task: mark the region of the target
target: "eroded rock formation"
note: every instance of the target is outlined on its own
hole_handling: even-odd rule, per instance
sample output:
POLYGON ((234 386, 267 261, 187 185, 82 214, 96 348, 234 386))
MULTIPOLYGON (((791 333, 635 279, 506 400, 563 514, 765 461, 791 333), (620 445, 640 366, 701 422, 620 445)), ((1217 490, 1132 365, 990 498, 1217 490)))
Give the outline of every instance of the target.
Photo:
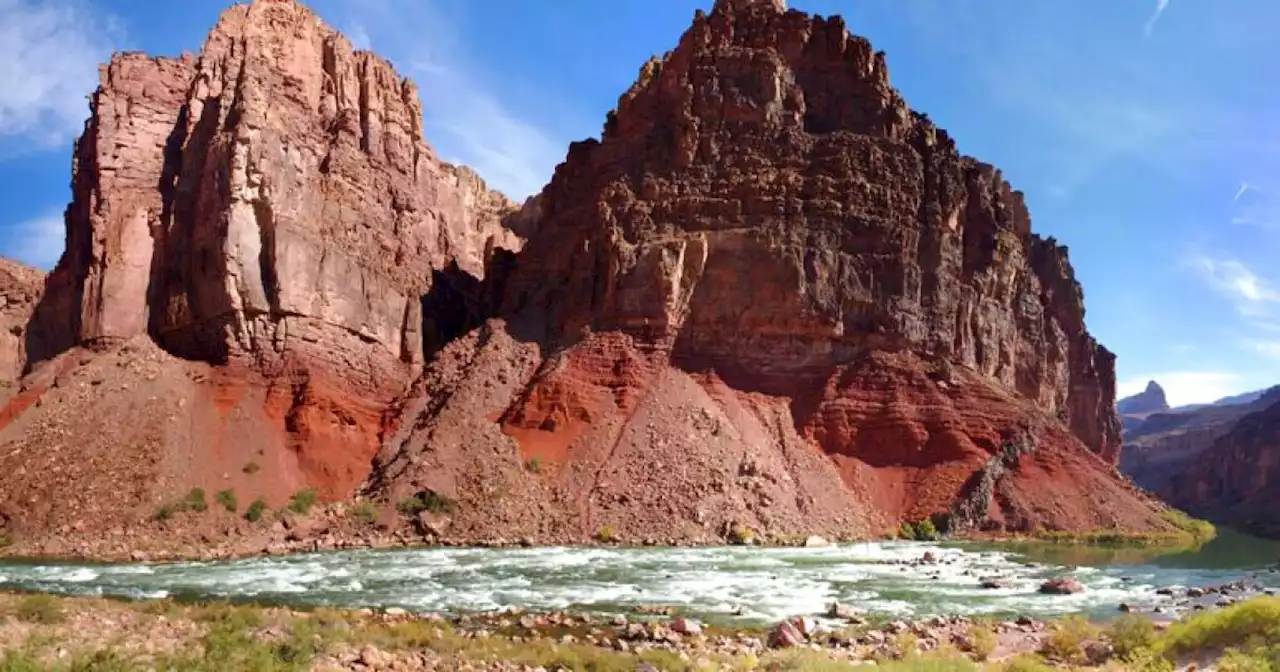
MULTIPOLYGON (((38 438, 100 429, 77 448, 127 468, 121 455, 148 445, 175 486, 203 484, 210 491, 250 461, 263 465, 262 485, 245 487, 278 503, 293 490, 313 484, 327 497, 348 497, 369 472, 390 403, 423 368, 422 301, 435 270, 451 265, 478 276, 493 245, 517 250, 521 242, 500 221, 518 207, 486 186, 474 172, 439 161, 425 139, 418 90, 385 60, 353 49, 349 41, 293 0, 258 0, 226 10, 198 55, 172 59, 120 53, 103 69, 86 128, 75 148, 72 201, 66 212, 68 248, 53 273, 27 335, 34 392, 83 378, 84 351, 133 353, 145 374, 172 378, 159 387, 149 379, 116 391, 111 374, 93 384, 125 399, 106 399, 62 389, 52 396, 84 404, 73 411, 53 402, 27 414, 0 442, 31 445, 38 438), (117 423, 123 408, 134 408, 130 427, 117 423)), ((25 485, 0 481, 0 497, 28 495, 25 485)), ((68 498, 36 488, 53 501, 68 498)))
POLYGON ((986 528, 1149 529, 1162 526, 1153 504, 1114 476, 1121 436, 1114 408, 1114 359, 1085 330, 1082 293, 1062 247, 1033 235, 1024 202, 993 167, 959 155, 947 134, 910 109, 889 83, 884 55, 848 32, 841 19, 812 17, 769 1, 722 0, 695 21, 673 52, 649 62, 606 122, 602 139, 576 143, 537 202, 538 221, 504 285, 497 318, 443 349, 404 410, 409 417, 381 453, 371 490, 395 499, 426 491, 463 500, 452 527, 470 537, 524 524, 585 535, 602 526, 634 536, 657 528, 697 539, 745 527, 849 535, 963 509, 969 525, 986 528))
MULTIPOLYGON (((932 515, 956 530, 1150 530, 1167 528, 1157 505, 1114 475, 1120 429, 1115 412, 1113 358, 1085 330, 1083 295, 1062 246, 1032 234, 1026 206, 995 168, 960 155, 947 134, 910 109, 889 83, 885 59, 841 22, 786 10, 778 0, 719 0, 710 14, 700 12, 674 52, 646 64, 597 139, 574 144, 546 190, 517 209, 469 171, 439 162, 424 139, 417 91, 384 61, 359 51, 292 0, 259 0, 226 11, 199 55, 174 60, 122 54, 105 67, 85 133, 77 145, 65 252, 26 332, 25 411, 0 433, 0 528, 91 535, 146 519, 193 485, 279 505, 304 486, 336 500, 362 489, 392 519, 409 510, 423 535, 471 541, 520 534, 539 541, 654 538, 746 542, 756 534, 865 538, 932 515)), ((227 535, 249 524, 212 512, 227 535)))
POLYGON ((1149 381, 1144 391, 1135 395, 1117 401, 1117 412, 1122 415, 1129 415, 1142 416, 1148 414, 1170 410, 1163 388, 1155 381, 1149 381))

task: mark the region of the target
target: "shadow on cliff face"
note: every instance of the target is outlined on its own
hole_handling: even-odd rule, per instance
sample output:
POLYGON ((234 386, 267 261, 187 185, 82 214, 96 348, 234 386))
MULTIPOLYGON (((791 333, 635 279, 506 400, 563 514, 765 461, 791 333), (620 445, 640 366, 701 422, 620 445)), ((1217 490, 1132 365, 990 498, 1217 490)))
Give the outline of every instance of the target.
POLYGON ((212 140, 219 131, 221 100, 208 99, 189 136, 187 132, 190 110, 185 104, 180 111, 176 125, 166 140, 163 168, 157 188, 163 201, 160 221, 151 230, 154 243, 146 302, 150 310, 148 328, 150 337, 164 349, 177 357, 219 365, 228 363, 230 352, 223 328, 230 314, 209 315, 223 311, 209 310, 201 295, 201 279, 225 276, 225 268, 214 268, 219 262, 226 264, 217 248, 199 237, 198 225, 201 219, 226 210, 225 195, 231 192, 230 171, 214 170, 214 188, 201 192, 206 181, 205 168, 209 165, 212 140))
MULTIPOLYGON (((498 316, 507 279, 517 266, 518 254, 499 247, 492 251, 487 265, 484 280, 479 279, 459 267, 456 261, 452 261, 445 268, 432 271, 432 280, 429 291, 421 297, 423 358, 428 362, 451 342, 477 328, 490 318, 498 316)), ((508 329, 519 341, 537 342, 537 329, 531 328, 521 329, 515 325, 526 322, 513 320, 508 329)))

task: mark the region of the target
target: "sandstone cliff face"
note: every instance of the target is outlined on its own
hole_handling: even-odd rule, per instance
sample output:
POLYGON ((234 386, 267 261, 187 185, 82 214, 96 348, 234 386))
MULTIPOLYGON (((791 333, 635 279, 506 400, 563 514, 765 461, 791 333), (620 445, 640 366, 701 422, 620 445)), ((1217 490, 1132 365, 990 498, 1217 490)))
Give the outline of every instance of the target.
POLYGON ((950 514, 965 525, 1013 529, 1160 528, 1152 503, 1114 477, 1121 436, 1114 408, 1114 358, 1085 331, 1082 293, 1062 247, 1033 235, 1023 201, 994 168, 959 155, 947 135, 910 109, 890 85, 883 55, 847 32, 840 18, 814 18, 767 1, 720 0, 709 15, 700 12, 674 52, 648 63, 607 121, 602 139, 576 143, 537 202, 537 225, 506 279, 496 319, 444 349, 422 381, 402 430, 383 447, 372 488, 394 498, 426 489, 467 500, 454 523, 474 534, 523 521, 588 533, 598 524, 635 532, 676 522, 672 534, 700 537, 736 523, 786 530, 870 531, 935 514, 950 514), (505 507, 476 492, 479 483, 521 505, 505 507), (544 466, 532 477, 518 467, 531 459, 544 466))
POLYGON ((1193 461, 1188 469, 1174 477, 1170 487, 1171 501, 1180 507, 1222 525, 1269 537, 1280 538, 1280 512, 1275 504, 1280 500, 1280 395, 1273 393, 1263 409, 1244 416, 1225 434, 1218 438, 1193 461))
POLYGON ((499 220, 516 206, 487 189, 472 171, 440 163, 424 140, 416 88, 375 55, 353 51, 350 43, 292 0, 261 0, 232 8, 221 17, 199 57, 171 60, 126 53, 105 68, 89 126, 77 147, 74 180, 77 195, 68 211, 69 252, 57 270, 42 329, 48 357, 74 344, 107 345, 149 332, 169 350, 194 359, 277 367, 292 359, 335 372, 366 390, 392 394, 421 364, 418 297, 424 293, 430 270, 455 259, 467 272, 483 273, 483 254, 491 236, 501 245, 519 247, 499 220))
MULTIPOLYGON (((390 404, 423 366, 421 302, 436 269, 452 266, 479 276, 492 246, 519 249, 520 241, 501 221, 518 207, 489 189, 472 170, 441 163, 425 140, 418 91, 383 59, 360 51, 293 0, 258 0, 226 10, 198 55, 172 59, 120 53, 104 68, 73 163, 73 200, 66 212, 68 248, 54 271, 26 335, 32 396, 47 399, 0 435, 0 443, 29 456, 42 441, 91 433, 62 449, 60 460, 100 465, 80 476, 126 472, 144 453, 147 492, 200 485, 215 493, 224 478, 252 462, 262 467, 261 483, 241 485, 278 505, 295 490, 311 484, 328 498, 349 497, 368 474, 390 404), (84 373, 108 355, 137 375, 84 373)), ((0 475, 0 486, 17 512, 31 493, 61 504, 75 499, 56 489, 93 489, 71 477, 42 482, 31 469, 0 475)), ((140 494, 94 516, 150 515, 140 494)), ((53 506, 46 520, 64 522, 78 514, 53 506)))
POLYGON ((26 327, 36 303, 43 290, 43 273, 0 257, 0 410, 16 392, 26 359, 26 327))

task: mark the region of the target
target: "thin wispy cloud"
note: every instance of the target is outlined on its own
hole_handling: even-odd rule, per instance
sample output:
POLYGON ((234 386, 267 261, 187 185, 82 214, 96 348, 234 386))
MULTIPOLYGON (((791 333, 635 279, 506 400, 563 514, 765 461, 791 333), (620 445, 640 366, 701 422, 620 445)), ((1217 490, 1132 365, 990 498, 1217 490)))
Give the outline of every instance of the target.
POLYGON ((7 226, 0 225, 0 254, 42 270, 50 270, 55 265, 62 253, 65 246, 65 230, 62 214, 57 212, 50 212, 43 215, 7 226))
POLYGON ((1248 226, 1269 231, 1280 231, 1280 195, 1274 185, 1268 184, 1256 187, 1253 183, 1245 183, 1232 202, 1233 214, 1230 220, 1232 224, 1248 226))
POLYGON ((105 14, 78 0, 0 0, 0 156, 11 156, 65 145, 79 132, 89 113, 86 95, 97 86, 97 65, 109 57, 121 33, 120 24, 113 16, 105 14))
POLYGON ((1204 256, 1196 256, 1188 259, 1188 264, 1217 290, 1237 302, 1238 306, 1244 306, 1242 312, 1250 312, 1247 307, 1251 304, 1280 303, 1280 290, 1270 281, 1260 276, 1242 262, 1234 259, 1216 259, 1204 256))
POLYGON ((1246 182, 1242 182, 1238 190, 1235 194, 1232 199, 1233 204, 1238 202, 1250 189, 1250 185, 1246 182))
POLYGON ((1133 395, 1143 391, 1151 380, 1157 381, 1165 391, 1168 403, 1172 406, 1200 403, 1207 403, 1245 391, 1251 381, 1247 381, 1239 374, 1228 371, 1166 371, 1145 374, 1121 381, 1117 384, 1117 397, 1121 398, 1133 395))
POLYGON ((1153 33, 1156 24, 1165 12, 1170 4, 1170 0, 1157 0, 1157 5, 1153 13, 1144 26, 1144 33, 1149 36, 1153 33))
POLYGON ((531 121, 499 93, 504 89, 468 57, 457 21, 437 2, 426 0, 337 0, 338 11, 325 17, 349 36, 358 47, 370 49, 393 62, 402 74, 413 79, 418 86, 423 106, 425 135, 444 160, 474 168, 490 186, 518 201, 541 190, 566 154, 567 142, 531 121))

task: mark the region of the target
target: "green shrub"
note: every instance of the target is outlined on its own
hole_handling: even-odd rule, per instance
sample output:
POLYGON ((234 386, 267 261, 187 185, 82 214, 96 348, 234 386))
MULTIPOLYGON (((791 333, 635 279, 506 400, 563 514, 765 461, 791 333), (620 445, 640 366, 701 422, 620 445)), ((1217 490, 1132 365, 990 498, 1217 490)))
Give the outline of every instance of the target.
POLYGON ((202 488, 196 487, 191 489, 183 499, 181 505, 184 509, 199 512, 203 512, 207 510, 207 505, 205 492, 202 488))
POLYGON ((1280 597, 1259 597, 1227 607, 1199 612, 1173 624, 1163 634, 1153 648, 1158 654, 1170 660, 1201 651, 1234 649, 1247 654, 1280 641, 1280 597))
POLYGON ((1021 654, 1006 661, 999 669, 1003 672, 1055 672, 1056 668, 1049 665, 1037 657, 1031 654, 1021 654))
POLYGON ((373 502, 365 500, 358 503, 350 509, 351 516, 360 522, 366 525, 371 525, 377 522, 379 515, 379 511, 377 506, 373 502))
POLYGON ((938 539, 939 535, 934 523, 929 519, 925 519, 918 522, 915 527, 916 533, 916 539, 924 541, 930 541, 938 539))
POLYGON ((300 515, 306 515, 317 501, 317 491, 313 488, 306 488, 294 494, 291 498, 288 505, 288 509, 300 515))
POLYGON ((0 548, 5 548, 10 546, 14 544, 14 539, 11 534, 5 533, 0 533, 0 548))
POLYGON ((524 461, 524 467, 527 472, 535 474, 541 473, 541 462, 537 456, 524 461))
POLYGON ((456 502, 450 498, 430 490, 427 490, 400 501, 397 505, 397 509, 406 516, 412 517, 424 511, 429 511, 437 513, 449 513, 455 510, 456 502))
POLYGON ((226 489, 217 493, 216 498, 219 503, 229 512, 234 513, 238 510, 238 500, 234 489, 226 489))
POLYGON ((260 469, 260 465, 256 461, 251 461, 246 463, 242 469, 243 473, 250 475, 257 473, 260 469))
POLYGON ((618 539, 616 531, 610 525, 604 525, 595 533, 594 537, 598 542, 605 543, 614 543, 618 539))
POLYGON ((998 647, 998 639, 996 633, 987 623, 974 623, 967 632, 968 650, 977 661, 987 661, 998 647))
POLYGON ((1254 649, 1246 652, 1235 649, 1228 650, 1223 657, 1218 661, 1217 668, 1221 672, 1275 672, 1280 669, 1280 644, 1254 649))
POLYGON ((30 623, 47 624, 55 624, 61 622, 64 616, 62 608, 57 599, 49 595, 30 595, 25 597, 18 603, 15 614, 19 620, 30 623))
POLYGON ((1088 661, 1086 645, 1098 635, 1096 627, 1080 616, 1069 616, 1055 623, 1052 631, 1041 644, 1041 653, 1051 660, 1070 665, 1085 665, 1088 661))
POLYGON ((1122 659, 1127 660, 1151 646, 1156 640, 1156 628, 1150 619, 1136 614, 1126 614, 1110 624, 1106 631, 1107 638, 1110 642, 1116 656, 1122 659))
POLYGON ((166 504, 157 508, 157 509, 154 515, 155 520, 162 522, 169 520, 178 512, 179 508, 176 504, 166 504))
POLYGON ((899 538, 905 540, 928 541, 938 540, 939 534, 934 522, 930 519, 924 519, 915 523, 903 522, 900 526, 898 534, 899 538))
POLYGON ((1193 540, 1199 543, 1204 543, 1214 538, 1217 533, 1215 526, 1210 522, 1193 518, 1185 513, 1175 509, 1170 509, 1161 514, 1165 521, 1191 536, 1193 540))
POLYGON ((251 503, 245 513, 244 518, 250 522, 256 522, 260 520, 264 511, 267 507, 266 503, 263 499, 258 498, 251 503))

